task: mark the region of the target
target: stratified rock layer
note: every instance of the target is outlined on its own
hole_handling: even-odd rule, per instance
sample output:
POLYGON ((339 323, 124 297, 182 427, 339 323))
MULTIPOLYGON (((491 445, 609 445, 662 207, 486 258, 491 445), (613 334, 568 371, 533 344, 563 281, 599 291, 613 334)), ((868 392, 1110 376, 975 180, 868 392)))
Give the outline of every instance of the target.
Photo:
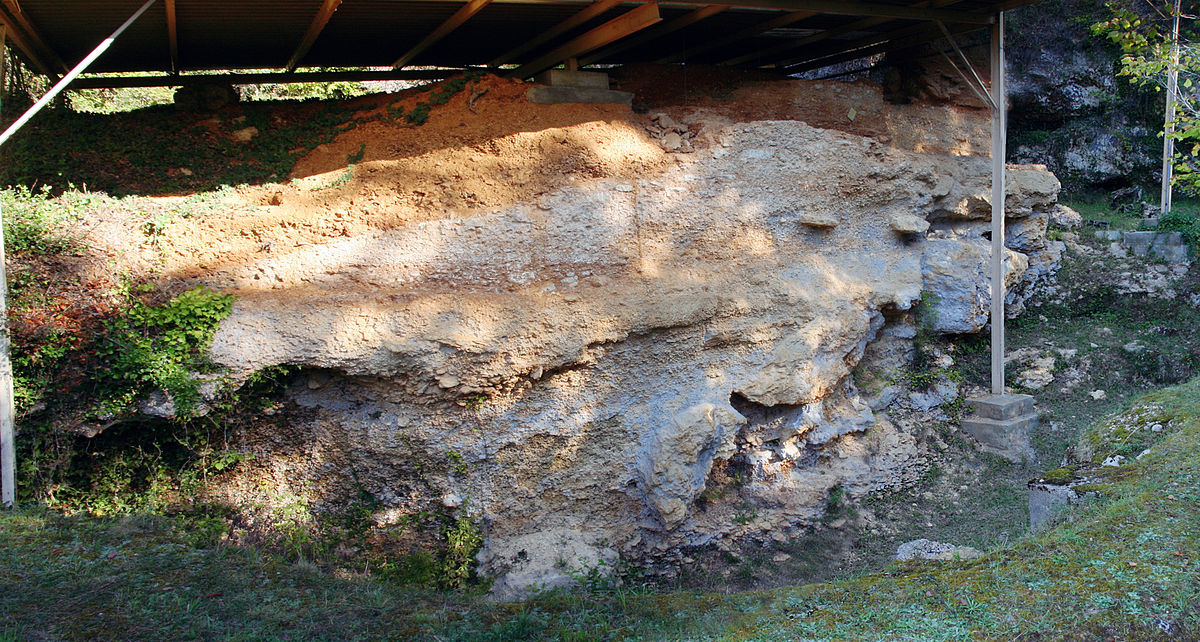
MULTIPOLYGON (((205 282, 238 293, 234 312, 221 326, 210 352, 237 377, 270 365, 290 364, 323 370, 293 392, 292 401, 309 411, 297 429, 316 435, 302 477, 332 502, 351 483, 393 508, 392 515, 436 501, 482 520, 487 538, 480 558, 502 595, 568 581, 568 568, 656 554, 671 548, 803 526, 821 516, 833 486, 857 496, 902 484, 917 464, 915 439, 861 401, 850 374, 891 316, 927 299, 937 332, 976 332, 988 321, 988 159, 924 154, 895 149, 870 138, 813 128, 799 121, 693 121, 706 143, 663 170, 640 178, 580 181, 537 198, 466 218, 449 217, 365 234, 212 270, 205 282), (916 219, 932 227, 900 234, 893 228, 897 219, 916 219), (412 461, 443 463, 423 469, 412 461)), ((1044 213, 1054 206, 1058 182, 1041 168, 1011 167, 1008 206, 1015 218, 1034 220, 1005 258, 1010 282, 1017 286, 1036 252, 1044 249, 1044 213)), ((902 342, 913 335, 889 325, 884 339, 902 342)))

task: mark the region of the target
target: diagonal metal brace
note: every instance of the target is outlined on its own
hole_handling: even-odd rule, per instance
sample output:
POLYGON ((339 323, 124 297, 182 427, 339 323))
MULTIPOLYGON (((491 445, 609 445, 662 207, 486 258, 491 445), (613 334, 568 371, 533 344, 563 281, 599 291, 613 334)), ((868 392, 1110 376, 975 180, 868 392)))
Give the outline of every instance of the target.
POLYGON ((942 21, 936 22, 950 45, 960 58, 968 71, 970 71, 971 78, 963 70, 944 50, 939 51, 942 55, 961 77, 966 85, 986 104, 994 111, 998 109, 1001 102, 995 99, 976 71, 973 65, 959 46, 953 36, 942 21))

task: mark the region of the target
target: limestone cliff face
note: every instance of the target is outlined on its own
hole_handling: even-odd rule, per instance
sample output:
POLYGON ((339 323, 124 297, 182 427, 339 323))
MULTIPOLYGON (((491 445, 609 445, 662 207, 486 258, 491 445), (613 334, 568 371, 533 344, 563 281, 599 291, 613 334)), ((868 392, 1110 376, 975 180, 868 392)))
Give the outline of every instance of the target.
MULTIPOLYGON (((1107 19, 1112 13, 1101 3, 1052 0, 1010 12, 1008 54, 1010 114, 1009 161, 1044 163, 1073 190, 1114 188, 1153 181, 1161 166, 1162 94, 1133 87, 1119 75, 1120 48, 1090 33, 1091 24, 1107 19)), ((1145 5, 1126 4, 1137 13, 1148 9, 1145 5)))
MULTIPOLYGON (((302 482, 331 490, 353 483, 392 507, 439 502, 481 519, 487 539, 480 558, 502 594, 567 581, 566 566, 594 566, 617 558, 653 555, 675 547, 802 527, 822 514, 830 489, 838 485, 855 496, 899 485, 917 469, 915 439, 864 403, 850 375, 874 340, 905 341, 904 323, 889 322, 931 292, 938 332, 976 332, 987 322, 989 160, 985 158, 914 153, 861 136, 815 128, 798 121, 705 122, 700 114, 691 122, 704 133, 695 152, 642 177, 581 180, 494 210, 395 227, 214 269, 204 281, 238 293, 237 304, 212 343, 211 357, 237 375, 280 363, 319 369, 290 396, 305 412, 295 430, 314 435, 302 482), (896 215, 914 215, 933 224, 925 234, 899 234, 891 224, 896 215), (412 461, 454 462, 414 482, 412 461)), ((1045 241, 1045 213, 1054 205, 1059 183, 1041 167, 1011 167, 1008 205, 1020 246, 1005 255, 1018 307, 1021 282, 1053 268, 1060 250, 1045 241)), ((873 366, 894 366, 904 359, 901 352, 873 366)))

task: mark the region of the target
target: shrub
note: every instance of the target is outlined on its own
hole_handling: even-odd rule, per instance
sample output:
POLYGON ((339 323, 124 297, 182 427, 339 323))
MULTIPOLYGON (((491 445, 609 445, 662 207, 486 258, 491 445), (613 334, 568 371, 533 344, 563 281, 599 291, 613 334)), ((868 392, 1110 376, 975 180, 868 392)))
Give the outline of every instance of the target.
POLYGON ((210 342, 220 321, 232 311, 233 297, 198 287, 181 294, 160 307, 137 303, 123 316, 112 319, 106 323, 106 332, 98 353, 107 361, 108 369, 98 375, 105 392, 101 401, 101 414, 111 415, 125 411, 139 397, 154 390, 164 390, 173 402, 177 417, 188 417, 195 413, 199 399, 198 383, 193 373, 208 368, 202 354, 210 342))

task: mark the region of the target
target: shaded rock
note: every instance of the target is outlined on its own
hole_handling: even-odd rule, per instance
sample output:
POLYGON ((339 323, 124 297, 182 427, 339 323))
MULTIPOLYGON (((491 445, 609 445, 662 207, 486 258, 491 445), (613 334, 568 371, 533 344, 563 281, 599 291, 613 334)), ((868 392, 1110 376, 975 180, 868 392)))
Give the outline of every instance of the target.
POLYGON ((1028 501, 1031 530, 1038 531, 1048 524, 1055 514, 1078 500, 1079 496, 1067 485, 1045 483, 1037 480, 1028 483, 1028 501))
POLYGON ((1006 222, 1005 239, 1006 247, 1013 250, 1026 253, 1045 247, 1046 243, 1046 233, 1049 220, 1049 214, 1039 213, 1006 222))
POLYGON ((1058 204, 1049 213, 1050 218, 1049 221, 1053 226, 1069 229, 1079 229, 1082 225, 1082 215, 1073 209, 1065 205, 1058 204))
POLYGON ((983 552, 972 547, 961 546, 924 539, 918 539, 901 544, 898 548, 894 559, 900 561, 919 559, 941 561, 964 560, 975 559, 984 556, 983 552))
POLYGON ((689 506, 703 490, 714 460, 726 459, 735 452, 734 441, 740 426, 746 423, 746 418, 726 402, 716 403, 705 403, 690 407, 674 416, 668 426, 656 433, 645 457, 643 473, 649 497, 667 528, 675 527, 687 517, 689 506))
POLYGON ((500 542, 493 542, 480 553, 480 563, 494 571, 499 577, 492 588, 492 597, 501 600, 511 600, 542 590, 570 587, 575 583, 571 574, 584 575, 591 571, 604 575, 615 566, 618 554, 612 549, 591 541, 579 529, 557 528, 532 533, 500 542))
POLYGON ((797 217, 798 222, 805 226, 823 229, 831 229, 837 227, 839 220, 837 216, 829 213, 823 212, 805 211, 800 213, 797 217))
MULTIPOLYGON (((922 263, 924 289, 932 294, 928 323, 934 331, 945 333, 972 333, 981 330, 988 321, 991 292, 989 279, 990 263, 990 246, 981 240, 977 242, 946 239, 932 239, 926 242, 922 263), (963 275, 972 275, 969 279, 963 279, 963 275)), ((1004 262, 1006 286, 1010 287, 1020 280, 1028 266, 1028 257, 1006 249, 1004 262)))
POLYGON ((233 131, 230 135, 231 139, 238 142, 248 142, 260 133, 256 127, 250 126, 233 131))
POLYGON ((922 234, 929 230, 930 224, 927 220, 921 217, 909 214, 895 214, 890 220, 891 229, 900 234, 922 234))
POLYGON ((1009 165, 1006 174, 1006 187, 1005 216, 1011 218, 1018 218, 1032 215, 1035 212, 1046 212, 1053 208, 1056 204, 1061 185, 1057 177, 1042 165, 1009 165))
POLYGON ((1055 358, 1050 356, 1036 358, 1030 361, 1027 368, 1020 373, 1017 378, 1017 384, 1031 390, 1040 390, 1054 381, 1055 358))

